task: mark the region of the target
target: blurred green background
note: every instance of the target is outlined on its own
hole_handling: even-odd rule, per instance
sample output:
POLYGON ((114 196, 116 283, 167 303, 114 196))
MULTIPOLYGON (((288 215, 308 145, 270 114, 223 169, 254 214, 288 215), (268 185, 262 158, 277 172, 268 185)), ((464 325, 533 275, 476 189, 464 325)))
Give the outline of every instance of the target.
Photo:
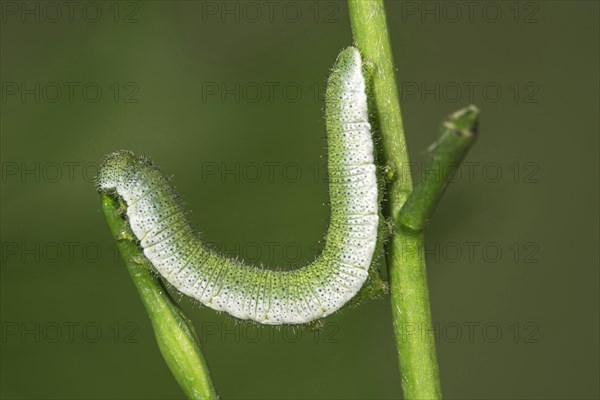
MULTIPOLYGON (((0 394, 3 398, 160 399, 183 397, 159 353, 145 312, 109 234, 92 180, 102 156, 119 148, 149 155, 171 175, 205 238, 232 255, 270 266, 296 266, 314 257, 327 226, 327 187, 323 178, 325 154, 322 87, 338 51, 352 42, 345 1, 221 2, 168 1, 47 3, 2 1, 1 38, 1 320, 0 394)), ((388 17, 403 99, 403 112, 417 180, 428 145, 435 140, 440 121, 448 113, 473 102, 482 109, 481 135, 427 229, 428 270, 444 392, 447 398, 474 399, 551 398, 590 399, 599 397, 598 151, 599 65, 598 1, 485 2, 455 2, 388 2, 388 17)), ((262 328, 238 322, 181 298, 200 335, 215 384, 223 399, 396 399, 402 397, 387 296, 330 317, 323 331, 262 328)))

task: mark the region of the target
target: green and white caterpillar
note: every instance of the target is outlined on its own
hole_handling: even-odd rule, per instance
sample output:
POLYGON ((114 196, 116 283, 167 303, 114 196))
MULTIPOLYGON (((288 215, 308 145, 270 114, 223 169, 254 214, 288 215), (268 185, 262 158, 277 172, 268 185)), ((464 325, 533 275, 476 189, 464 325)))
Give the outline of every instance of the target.
POLYGON ((160 274, 179 291, 216 310, 222 310, 240 319, 250 319, 263 324, 297 324, 309 322, 326 316, 336 311, 356 295, 366 281, 377 242, 379 216, 378 191, 372 134, 368 119, 366 90, 360 53, 355 47, 349 47, 342 51, 335 63, 327 84, 326 95, 326 120, 328 147, 328 175, 331 215, 323 252, 311 263, 293 271, 277 271, 260 268, 220 255, 200 240, 187 219, 184 210, 167 178, 146 159, 137 157, 130 152, 122 151, 111 154, 104 161, 99 172, 98 184, 100 192, 116 192, 126 204, 126 214, 131 228, 146 256, 160 274))

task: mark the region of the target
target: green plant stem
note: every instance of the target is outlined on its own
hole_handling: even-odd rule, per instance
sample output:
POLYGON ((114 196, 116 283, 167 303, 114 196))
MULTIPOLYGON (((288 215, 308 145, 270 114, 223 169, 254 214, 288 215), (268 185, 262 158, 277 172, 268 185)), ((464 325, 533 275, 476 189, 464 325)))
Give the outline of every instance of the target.
POLYGON ((117 239, 118 247, 150 318, 158 345, 163 356, 174 376, 187 396, 192 399, 216 400, 217 396, 205 361, 192 325, 171 297, 160 279, 152 273, 150 263, 139 248, 129 227, 120 210, 119 202, 108 195, 102 195, 102 209, 113 236, 117 239))
MULTIPOLYGON (((400 366, 403 393, 406 399, 441 399, 441 387, 433 332, 426 272, 422 233, 399 228, 386 246, 386 257, 389 270, 392 313, 400 366)), ((412 189, 409 158, 405 138, 397 87, 396 74, 391 48, 383 0, 348 0, 354 39, 364 58, 374 64, 372 87, 374 110, 374 125, 381 135, 381 143, 384 161, 392 179, 387 192, 388 198, 383 211, 386 217, 396 220, 412 189)))
POLYGON ((477 134, 479 110, 474 106, 469 106, 450 115, 442 125, 440 138, 429 148, 429 158, 426 164, 422 180, 415 187, 395 220, 404 227, 413 231, 420 232, 424 229, 428 219, 432 214, 454 173, 462 160, 474 142, 477 134))
POLYGON ((478 120, 478 111, 473 105, 451 115, 442 126, 442 134, 438 141, 430 147, 430 157, 426 165, 426 174, 412 192, 398 215, 394 218, 398 230, 390 245, 391 259, 387 258, 390 265, 392 302, 395 331, 399 352, 403 390, 406 399, 436 399, 442 397, 429 302, 425 259, 423 230, 454 172, 475 139, 478 120))

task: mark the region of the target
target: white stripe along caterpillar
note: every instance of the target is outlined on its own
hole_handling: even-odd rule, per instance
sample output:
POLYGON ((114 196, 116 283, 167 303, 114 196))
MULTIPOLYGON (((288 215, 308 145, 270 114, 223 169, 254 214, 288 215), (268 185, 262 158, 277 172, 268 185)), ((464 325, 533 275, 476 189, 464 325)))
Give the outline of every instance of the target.
POLYGON ((297 324, 309 322, 326 316, 336 311, 356 295, 366 281, 377 242, 379 215, 378 192, 372 135, 367 112, 367 99, 360 52, 355 48, 350 46, 340 53, 328 79, 326 93, 326 122, 328 146, 328 175, 331 216, 323 251, 314 261, 298 269, 290 271, 267 270, 228 258, 214 251, 200 240, 188 220, 173 188, 163 174, 146 159, 136 157, 130 152, 122 151, 111 154, 104 161, 99 172, 98 184, 100 192, 116 192, 126 204, 126 214, 131 228, 146 256, 159 273, 171 284, 181 292, 216 310, 223 310, 239 319, 249 319, 265 324, 297 324))

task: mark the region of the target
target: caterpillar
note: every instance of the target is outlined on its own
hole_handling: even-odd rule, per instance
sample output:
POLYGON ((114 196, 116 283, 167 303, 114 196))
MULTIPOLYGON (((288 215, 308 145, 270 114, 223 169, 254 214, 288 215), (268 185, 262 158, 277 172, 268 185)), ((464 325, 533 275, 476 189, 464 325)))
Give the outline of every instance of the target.
POLYGON ((249 319, 264 324, 298 324, 310 322, 335 312, 357 294, 367 279, 377 241, 379 217, 378 188, 371 127, 368 121, 367 98, 360 52, 354 47, 348 47, 342 51, 335 62, 327 82, 325 112, 328 149, 328 177, 331 214, 323 250, 313 262, 292 271, 268 270, 226 257, 213 250, 200 239, 186 217, 176 192, 162 172, 149 161, 128 151, 115 152, 105 158, 99 170, 98 188, 101 193, 113 193, 120 197, 126 206, 126 218, 145 255, 161 276, 179 291, 213 309, 226 312, 240 319, 249 319))

